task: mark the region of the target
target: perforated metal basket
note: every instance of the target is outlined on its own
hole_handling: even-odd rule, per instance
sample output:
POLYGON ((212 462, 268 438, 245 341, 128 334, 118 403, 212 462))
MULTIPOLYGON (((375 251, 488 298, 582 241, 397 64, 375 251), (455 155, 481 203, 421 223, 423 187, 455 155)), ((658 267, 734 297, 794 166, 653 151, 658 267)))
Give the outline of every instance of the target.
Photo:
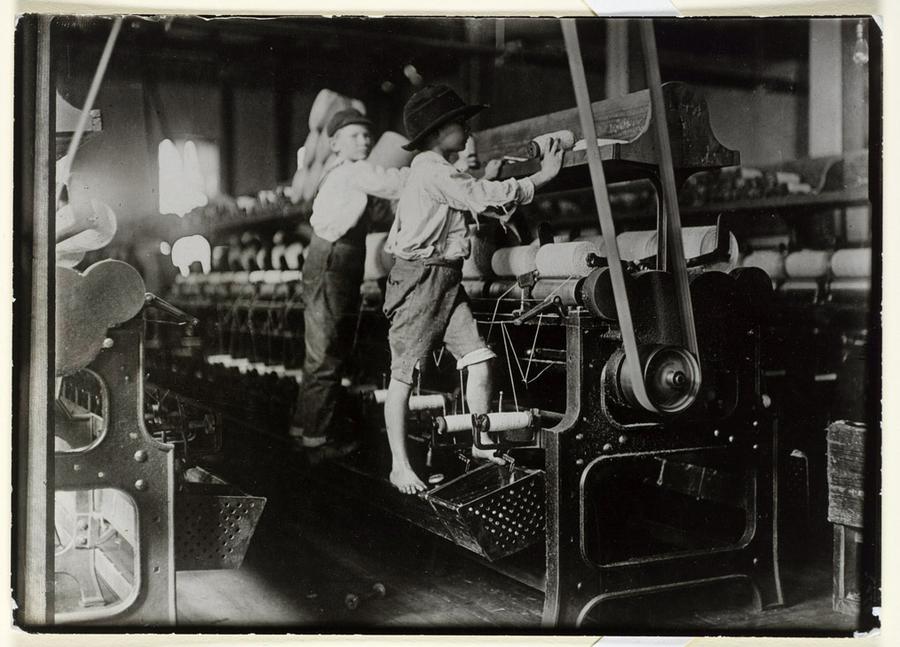
POLYGON ((175 496, 175 570, 207 570, 240 568, 266 502, 265 498, 249 496, 234 486, 205 472, 210 478, 204 482, 186 482, 182 491, 175 496))
POLYGON ((466 473, 430 491, 426 496, 454 542, 492 561, 505 557, 525 548, 543 538, 545 524, 544 471, 504 467, 491 462, 466 473))

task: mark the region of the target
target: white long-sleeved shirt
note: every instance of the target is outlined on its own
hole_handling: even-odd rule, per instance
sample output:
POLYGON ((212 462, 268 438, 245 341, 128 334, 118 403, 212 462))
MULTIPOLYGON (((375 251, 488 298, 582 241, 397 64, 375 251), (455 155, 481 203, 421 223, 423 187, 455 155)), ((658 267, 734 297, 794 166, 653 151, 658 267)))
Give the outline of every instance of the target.
POLYGON ((412 161, 408 178, 400 196, 396 215, 385 248, 387 252, 406 260, 426 259, 434 256, 447 259, 464 258, 469 255, 470 249, 465 213, 470 212, 476 217, 483 215, 507 221, 517 205, 530 203, 536 187, 529 179, 496 181, 480 180, 457 169, 436 152, 428 151, 419 154, 412 161))
POLYGON ((334 243, 356 225, 365 209, 369 195, 392 200, 398 199, 410 169, 386 169, 371 164, 365 160, 353 162, 339 158, 335 158, 324 171, 324 177, 313 203, 313 210, 310 223, 315 233, 320 237, 334 243))

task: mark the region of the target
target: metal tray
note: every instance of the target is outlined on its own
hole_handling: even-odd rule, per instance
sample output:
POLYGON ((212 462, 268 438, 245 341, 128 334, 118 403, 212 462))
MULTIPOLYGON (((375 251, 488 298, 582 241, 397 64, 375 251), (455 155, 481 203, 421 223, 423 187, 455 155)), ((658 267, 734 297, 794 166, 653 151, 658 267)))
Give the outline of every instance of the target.
POLYGON ((191 469, 200 480, 187 481, 183 483, 183 489, 175 496, 175 570, 207 570, 240 568, 266 502, 266 498, 249 496, 237 488, 199 468, 191 469))
POLYGON ((450 537, 455 543, 472 551, 491 561, 497 560, 519 551, 544 538, 545 517, 544 472, 489 463, 461 475, 433 489, 425 496, 446 528, 450 537))

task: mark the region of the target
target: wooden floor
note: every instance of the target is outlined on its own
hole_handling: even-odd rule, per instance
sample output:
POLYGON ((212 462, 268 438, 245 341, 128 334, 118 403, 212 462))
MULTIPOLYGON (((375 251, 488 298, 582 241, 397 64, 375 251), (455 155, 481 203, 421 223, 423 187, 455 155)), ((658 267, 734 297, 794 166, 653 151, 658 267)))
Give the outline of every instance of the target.
MULTIPOLYGON (((290 495, 270 501, 241 569, 177 573, 178 624, 186 630, 281 632, 387 632, 422 631, 450 633, 539 633, 543 593, 478 564, 465 551, 414 527, 334 498, 312 483, 301 478, 281 482, 290 495), (376 581, 385 585, 387 597, 365 600, 355 612, 345 607, 345 595, 369 590, 376 581)), ((599 626, 585 628, 582 632, 713 634, 849 635, 858 624, 857 618, 832 612, 830 558, 826 547, 803 561, 781 560, 786 607, 758 613, 752 609, 750 592, 741 587, 701 590, 607 605, 599 626)), ((272 458, 288 471, 271 470, 267 477, 276 481, 289 474, 292 457, 287 451, 272 458)), ((258 480, 260 489, 273 486, 258 480)), ((533 559, 542 559, 539 549, 533 559)))

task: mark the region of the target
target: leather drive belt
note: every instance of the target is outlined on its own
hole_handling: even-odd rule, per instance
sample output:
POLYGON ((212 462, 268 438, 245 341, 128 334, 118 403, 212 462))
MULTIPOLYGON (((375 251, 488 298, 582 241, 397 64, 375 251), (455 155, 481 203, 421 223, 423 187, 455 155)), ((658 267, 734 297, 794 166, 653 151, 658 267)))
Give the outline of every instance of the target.
MULTIPOLYGON (((614 223, 601 159, 576 27, 575 19, 561 19, 562 28, 575 94, 596 205, 605 246, 625 356, 624 369, 631 383, 635 400, 647 411, 658 413, 658 409, 648 395, 644 379, 620 254, 618 248, 614 223)), ((663 180, 664 200, 668 226, 672 267, 675 275, 676 293, 680 316, 683 325, 685 346, 699 361, 693 314, 683 247, 673 168, 657 59, 651 22, 642 22, 642 34, 650 88, 652 114, 657 116, 654 121, 663 180)))

